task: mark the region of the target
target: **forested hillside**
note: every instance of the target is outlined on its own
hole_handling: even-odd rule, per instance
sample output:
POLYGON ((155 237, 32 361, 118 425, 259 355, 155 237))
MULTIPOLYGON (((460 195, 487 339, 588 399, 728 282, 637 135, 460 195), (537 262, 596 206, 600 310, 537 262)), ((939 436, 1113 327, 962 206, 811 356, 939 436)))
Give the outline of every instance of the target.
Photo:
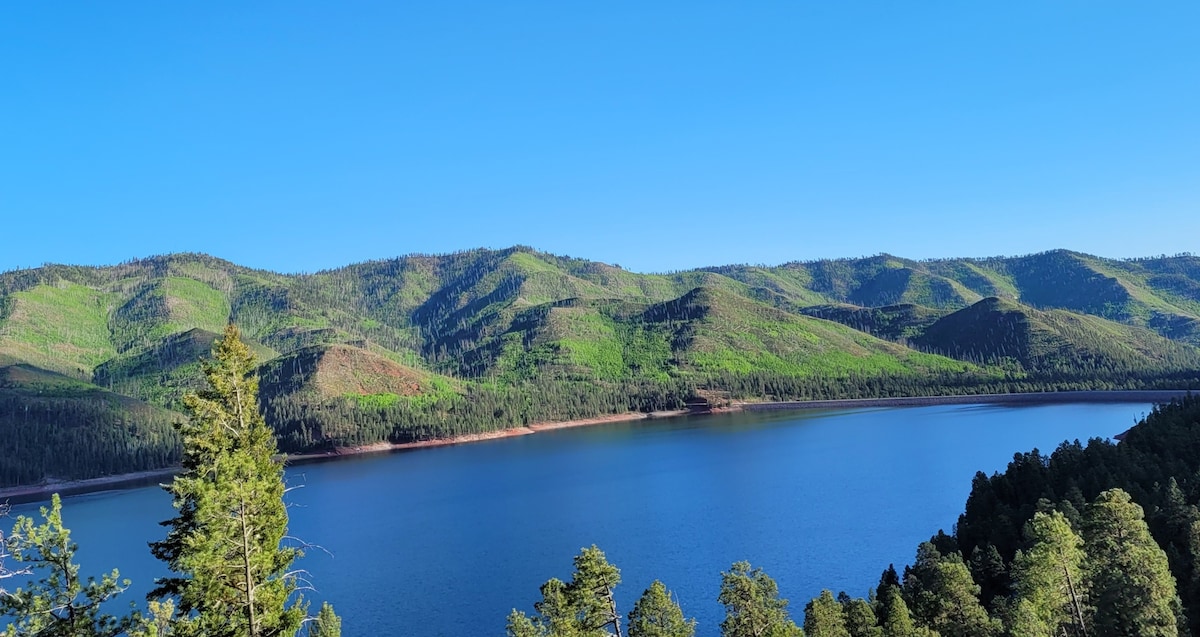
MULTIPOLYGON (((1180 637, 1200 632, 1200 398, 1190 397, 1155 409, 1119 443, 1101 440, 1065 442, 1049 456, 1036 450, 1017 454, 1004 473, 977 475, 964 512, 953 534, 939 532, 916 549, 914 562, 900 573, 889 565, 863 598, 826 590, 803 606, 801 623, 773 578, 746 562, 735 562, 712 586, 727 615, 719 627, 722 637, 1071 637, 1180 637)), ((684 616, 679 600, 657 579, 630 609, 618 609, 613 591, 620 583, 620 572, 595 545, 577 555, 571 581, 551 579, 543 586, 532 616, 515 609, 506 619, 509 637, 564 637, 601 629, 605 635, 623 629, 633 636, 694 637, 697 624, 684 616)))
POLYGON ((1200 259, 1189 255, 1120 261, 1063 251, 1011 258, 913 261, 890 256, 759 266, 727 266, 664 274, 636 274, 611 265, 516 247, 374 261, 311 274, 289 275, 251 269, 201 254, 167 255, 106 267, 52 265, 0 274, 0 371, 69 380, 107 397, 106 418, 79 397, 31 393, 12 380, 0 426, 17 464, 42 470, 2 472, 0 486, 56 477, 79 477, 171 463, 175 440, 140 434, 151 422, 168 421, 184 393, 197 387, 202 359, 226 323, 237 323, 262 364, 263 407, 284 451, 297 452, 387 441, 399 442, 486 431, 533 422, 638 410, 674 409, 695 396, 758 400, 917 395, 1058 389, 1196 387, 1200 376, 1200 259), (108 440, 129 460, 67 470, 64 449, 53 442, 43 465, 28 454, 49 435, 31 414, 57 409, 56 426, 108 440))

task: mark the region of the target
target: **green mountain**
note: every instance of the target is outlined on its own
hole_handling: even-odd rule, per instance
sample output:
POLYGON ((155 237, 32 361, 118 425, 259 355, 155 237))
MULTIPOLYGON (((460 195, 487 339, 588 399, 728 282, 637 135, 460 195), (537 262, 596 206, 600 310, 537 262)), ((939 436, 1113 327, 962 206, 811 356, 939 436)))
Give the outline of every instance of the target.
POLYGON ((1009 300, 992 297, 941 318, 912 340, 923 349, 982 364, 1001 364, 1011 360, 1027 370, 1096 374, 1108 371, 1149 369, 1186 370, 1200 368, 1200 350, 1182 343, 1174 342, 1148 329, 1121 324, 1098 317, 1058 310, 1039 311, 1009 300))
MULTIPOLYGON (((1009 258, 914 261, 892 256, 790 263, 777 267, 734 265, 665 274, 637 274, 612 265, 516 247, 372 261, 310 274, 288 275, 248 268, 200 254, 163 255, 107 267, 54 265, 0 274, 0 365, 51 375, 106 393, 116 413, 143 414, 146 406, 177 411, 183 393, 199 388, 201 360, 226 322, 234 321, 262 361, 263 406, 288 452, 469 433, 532 422, 641 409, 669 409, 696 395, 792 398, 1179 384, 1196 375, 1200 336, 1200 259, 1190 256, 1114 260, 1063 251, 1009 258)), ((32 399, 30 393, 9 393, 13 405, 32 399)))
MULTIPOLYGON (((1200 257, 1188 255, 1130 260, 1113 260, 1062 250, 1012 258, 950 259, 917 262, 886 255, 867 258, 791 263, 770 270, 807 290, 821 295, 829 302, 871 307, 910 303, 933 309, 961 309, 985 297, 1008 298, 1037 309, 1064 309, 1152 329, 1169 338, 1196 343, 1200 305, 1200 257)), ((759 267, 727 266, 710 270, 740 281, 753 280, 759 267)), ((820 304, 812 301, 799 303, 803 306, 820 304)))
POLYGON ((804 308, 800 311, 805 315, 837 322, 886 340, 903 341, 921 334, 927 328, 948 312, 913 304, 890 305, 879 307, 862 307, 844 304, 828 304, 804 308))

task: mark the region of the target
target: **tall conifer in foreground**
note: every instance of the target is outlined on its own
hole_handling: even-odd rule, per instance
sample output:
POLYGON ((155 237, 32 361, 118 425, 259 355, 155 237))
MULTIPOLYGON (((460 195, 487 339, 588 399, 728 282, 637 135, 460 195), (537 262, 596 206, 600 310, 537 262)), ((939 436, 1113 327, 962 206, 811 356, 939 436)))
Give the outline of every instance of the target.
POLYGON ((1179 634, 1181 607, 1177 594, 1175 581, 1169 570, 1166 555, 1150 536, 1142 508, 1132 501, 1128 493, 1120 489, 1112 489, 1102 493, 1086 510, 1083 530, 1086 552, 1090 567, 1095 610, 1094 633, 1102 636, 1173 637, 1179 634))
POLYGON ((507 618, 507 634, 511 637, 605 637, 609 635, 621 636, 620 616, 617 612, 613 590, 620 581, 619 569, 608 562, 603 552, 596 545, 583 549, 574 559, 575 571, 571 582, 566 583, 555 577, 541 586, 542 600, 534 605, 538 615, 531 617, 514 609, 507 618))
POLYGON ((806 637, 851 637, 846 625, 842 604, 837 601, 832 592, 826 589, 822 591, 819 597, 812 600, 806 606, 803 630, 806 637))
POLYGON ((1026 527, 1026 536, 1031 545, 1027 550, 1017 552, 1013 565, 1016 593, 1016 605, 1011 629, 1014 634, 1036 637, 1056 637, 1060 635, 1089 637, 1088 625, 1092 612, 1088 599, 1090 583, 1085 576, 1086 558, 1083 549, 1083 541, 1074 531, 1064 515, 1056 510, 1048 513, 1037 512, 1026 527))
POLYGON ((177 596, 180 615, 173 634, 209 637, 293 637, 304 619, 306 608, 296 593, 296 578, 289 570, 300 551, 282 546, 289 518, 282 500, 284 489, 282 462, 275 458, 276 442, 258 409, 254 356, 240 338, 239 330, 231 323, 213 349, 213 360, 205 362, 204 373, 211 389, 184 397, 184 403, 191 415, 190 421, 179 426, 184 448, 182 473, 166 489, 173 494, 179 515, 165 524, 169 530, 165 540, 152 544, 152 552, 177 575, 160 581, 152 597, 177 596))
POLYGON ((779 597, 778 587, 775 581, 760 568, 751 568, 749 562, 741 561, 733 564, 729 572, 723 572, 718 602, 725 606, 726 615, 720 626, 723 637, 801 637, 803 633, 790 617, 786 609, 789 601, 779 597))

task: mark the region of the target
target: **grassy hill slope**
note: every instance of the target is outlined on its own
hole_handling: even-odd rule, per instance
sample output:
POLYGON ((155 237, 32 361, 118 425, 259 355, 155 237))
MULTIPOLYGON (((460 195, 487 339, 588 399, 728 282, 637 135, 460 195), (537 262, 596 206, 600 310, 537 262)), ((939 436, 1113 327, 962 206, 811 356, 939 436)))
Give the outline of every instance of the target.
POLYGON ((913 340, 921 347, 957 358, 987 363, 999 363, 1009 359, 1030 370, 1056 370, 1093 373, 1098 370, 1193 369, 1200 367, 1200 350, 1171 341, 1150 330, 1062 310, 1039 311, 1013 302, 992 297, 942 318, 913 340))
POLYGON ((197 253, 158 256, 107 267, 62 266, 0 273, 0 365, 16 374, 52 374, 58 386, 75 381, 93 393, 83 402, 11 389, 5 395, 14 414, 28 406, 48 419, 56 406, 73 405, 57 416, 73 422, 160 422, 168 412, 150 410, 177 407, 182 393, 200 386, 200 362, 227 321, 235 322, 263 362, 264 391, 273 423, 299 450, 320 444, 355 444, 477 432, 479 428, 638 409, 673 408, 698 391, 756 396, 826 396, 886 392, 941 391, 1045 387, 1069 377, 1070 387, 1123 383, 1135 372, 1139 383, 1183 383, 1200 368, 1200 258, 1184 256, 1122 261, 1063 251, 1009 258, 913 260, 890 256, 789 263, 781 266, 733 265, 664 274, 639 274, 611 265, 518 247, 365 262, 311 274, 288 275, 256 270, 197 253))

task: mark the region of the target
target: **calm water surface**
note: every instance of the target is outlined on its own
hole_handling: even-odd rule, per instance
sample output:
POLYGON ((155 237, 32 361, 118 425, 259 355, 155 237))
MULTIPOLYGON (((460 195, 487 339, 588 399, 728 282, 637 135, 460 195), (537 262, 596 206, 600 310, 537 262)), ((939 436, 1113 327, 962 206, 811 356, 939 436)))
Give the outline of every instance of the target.
MULTIPOLYGON (((1151 409, 1144 404, 1014 407, 960 406, 817 412, 742 413, 568 429, 508 439, 296 467, 288 471, 291 494, 292 534, 325 547, 302 560, 316 589, 309 597, 334 603, 348 637, 384 635, 503 635, 505 615, 514 607, 531 612, 540 584, 551 577, 570 578, 572 558, 581 547, 597 543, 623 572, 617 599, 624 613, 655 577, 677 593, 686 614, 698 618, 700 635, 716 635, 723 611, 716 601, 721 571, 743 558, 774 576, 800 623, 805 602, 825 587, 864 596, 890 562, 899 566, 912 560, 917 545, 941 528, 949 530, 961 512, 975 471, 1002 471, 1014 452, 1038 448, 1049 452, 1062 441, 1114 436, 1151 409)), ((162 571, 145 546, 163 535, 156 523, 173 515, 168 496, 155 487, 67 498, 63 515, 78 544, 85 574, 117 567, 134 582, 128 599, 138 600, 162 571)))

